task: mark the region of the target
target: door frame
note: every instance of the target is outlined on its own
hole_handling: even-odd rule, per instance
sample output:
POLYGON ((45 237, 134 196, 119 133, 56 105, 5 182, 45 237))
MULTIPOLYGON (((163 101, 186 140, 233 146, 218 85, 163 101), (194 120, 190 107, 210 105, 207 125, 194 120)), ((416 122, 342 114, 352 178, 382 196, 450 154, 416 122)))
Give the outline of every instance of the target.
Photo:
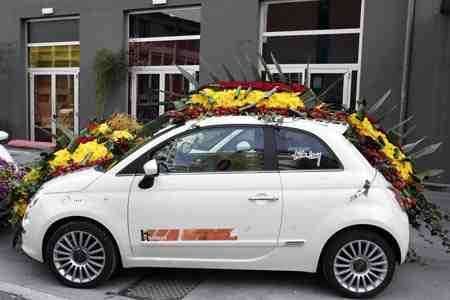
MULTIPOLYGON (((79 128, 79 68, 30 68, 28 71, 29 82, 30 116, 30 139, 35 142, 35 76, 44 75, 51 76, 51 91, 50 95, 51 107, 51 117, 52 121, 51 128, 52 134, 56 134, 56 125, 55 121, 53 117, 56 112, 56 76, 61 75, 74 75, 74 132, 78 134, 79 128)), ((55 142, 54 137, 51 141, 55 142)))
MULTIPOLYGON (((311 78, 311 74, 340 74, 344 75, 344 79, 343 96, 342 103, 345 108, 350 108, 351 104, 352 78, 352 71, 358 71, 358 64, 281 64, 280 66, 284 74, 285 73, 297 73, 302 74, 302 84, 310 87, 311 78)), ((273 74, 278 72, 276 65, 268 65, 269 71, 273 74)))
MULTIPOLYGON (((164 101, 165 95, 162 91, 164 91, 165 87, 165 75, 170 74, 178 74, 182 75, 181 71, 175 66, 140 66, 136 67, 132 67, 130 71, 131 81, 131 85, 130 87, 131 91, 130 95, 131 105, 131 109, 130 113, 132 117, 137 118, 137 75, 159 75, 159 84, 160 88, 159 95, 159 115, 163 114, 165 111, 164 101)), ((191 74, 195 76, 195 72, 199 72, 199 65, 187 65, 185 66, 179 66, 191 74)), ((190 90, 194 90, 194 87, 190 82, 190 90)))

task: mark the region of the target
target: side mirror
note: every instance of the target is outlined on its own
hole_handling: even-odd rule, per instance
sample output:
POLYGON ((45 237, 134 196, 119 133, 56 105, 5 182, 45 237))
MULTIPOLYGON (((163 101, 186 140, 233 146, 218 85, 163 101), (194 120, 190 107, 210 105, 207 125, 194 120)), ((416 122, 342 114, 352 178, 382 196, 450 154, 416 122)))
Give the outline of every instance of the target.
POLYGON ((0 131, 0 142, 4 142, 5 141, 9 138, 9 134, 3 131, 0 131))
POLYGON ((139 188, 144 189, 144 190, 149 189, 153 187, 155 181, 155 177, 159 175, 159 170, 157 161, 154 159, 145 164, 143 167, 145 175, 143 179, 138 184, 139 188))
POLYGON ((154 177, 158 175, 159 175, 159 169, 157 161, 154 159, 145 164, 143 167, 145 175, 148 176, 154 177))

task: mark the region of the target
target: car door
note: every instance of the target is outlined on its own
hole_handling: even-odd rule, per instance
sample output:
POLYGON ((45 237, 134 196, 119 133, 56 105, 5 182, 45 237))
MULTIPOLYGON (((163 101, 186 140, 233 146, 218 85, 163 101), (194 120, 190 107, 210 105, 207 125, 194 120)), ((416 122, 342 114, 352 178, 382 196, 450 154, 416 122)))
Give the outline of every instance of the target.
POLYGON ((264 146, 266 128, 256 126, 220 126, 214 127, 198 128, 170 139, 149 152, 144 160, 156 159, 160 170, 151 187, 145 189, 138 187, 144 175, 136 175, 130 191, 129 208, 129 229, 134 254, 138 257, 170 259, 177 258, 184 259, 249 260, 261 257, 269 253, 276 247, 282 218, 281 184, 278 172, 268 171, 271 162, 267 159, 268 151, 264 146))
POLYGON ((284 207, 283 224, 280 236, 280 245, 292 241, 297 241, 298 246, 309 242, 320 235, 322 226, 332 211, 343 205, 347 205, 351 196, 359 189, 367 178, 366 174, 344 168, 342 163, 329 144, 325 143, 323 139, 313 133, 296 129, 279 127, 274 129, 276 148, 276 159, 282 182, 284 207))

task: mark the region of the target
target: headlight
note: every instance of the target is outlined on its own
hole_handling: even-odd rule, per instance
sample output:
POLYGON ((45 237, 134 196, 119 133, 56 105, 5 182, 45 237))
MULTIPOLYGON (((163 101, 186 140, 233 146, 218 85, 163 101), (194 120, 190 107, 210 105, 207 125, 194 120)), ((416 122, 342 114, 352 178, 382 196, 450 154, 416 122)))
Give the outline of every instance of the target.
POLYGON ((38 197, 40 196, 36 196, 32 198, 28 206, 28 209, 30 209, 35 206, 38 202, 40 198, 38 197))

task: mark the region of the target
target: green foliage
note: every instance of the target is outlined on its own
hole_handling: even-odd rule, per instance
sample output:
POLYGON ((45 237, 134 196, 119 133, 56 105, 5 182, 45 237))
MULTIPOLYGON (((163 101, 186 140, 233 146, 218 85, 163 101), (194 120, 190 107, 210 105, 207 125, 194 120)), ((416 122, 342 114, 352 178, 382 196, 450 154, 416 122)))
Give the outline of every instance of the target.
POLYGON ((96 74, 96 111, 97 119, 102 120, 104 117, 104 109, 109 90, 117 83, 124 79, 128 71, 128 64, 126 54, 124 51, 114 52, 108 49, 101 49, 97 51, 94 64, 94 70, 96 74))

